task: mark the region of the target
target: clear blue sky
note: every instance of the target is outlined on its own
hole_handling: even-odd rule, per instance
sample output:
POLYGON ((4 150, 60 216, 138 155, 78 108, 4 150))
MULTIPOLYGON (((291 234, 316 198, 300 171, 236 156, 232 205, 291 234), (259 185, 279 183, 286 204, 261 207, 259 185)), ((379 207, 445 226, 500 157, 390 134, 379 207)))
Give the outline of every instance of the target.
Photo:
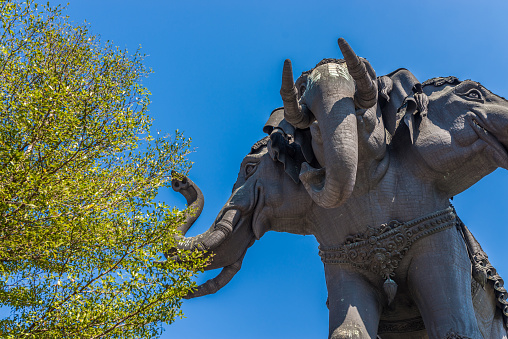
MULTIPOLYGON (((155 120, 153 129, 171 133, 176 129, 184 130, 196 149, 190 158, 195 162, 190 176, 202 189, 206 200, 204 213, 189 234, 194 235, 207 229, 229 196, 242 159, 252 144, 264 136, 262 128, 271 111, 282 104, 279 93, 283 60, 291 57, 296 77, 325 57, 341 57, 336 42, 340 36, 347 39, 356 52, 370 61, 379 76, 401 67, 410 69, 421 82, 431 77, 452 75, 478 81, 497 94, 508 97, 508 26, 508 2, 502 1, 230 1, 184 1, 70 0, 67 13, 75 23, 91 22, 92 31, 119 46, 134 50, 140 45, 148 56, 146 63, 155 72, 145 83, 152 92, 151 115, 155 120)), ((163 338, 326 338, 328 331, 328 317, 323 267, 317 254, 317 244, 313 237, 269 232, 248 251, 242 269, 228 285, 217 294, 184 302, 183 309, 187 317, 166 328, 163 338)), ((453 201, 460 216, 476 236, 502 276, 508 277, 506 246, 508 239, 508 204, 505 196, 508 191, 508 172, 500 169, 457 197, 453 201)), ((184 199, 168 190, 159 196, 167 202, 184 208, 184 199)), ((198 278, 201 283, 215 273, 198 278)))

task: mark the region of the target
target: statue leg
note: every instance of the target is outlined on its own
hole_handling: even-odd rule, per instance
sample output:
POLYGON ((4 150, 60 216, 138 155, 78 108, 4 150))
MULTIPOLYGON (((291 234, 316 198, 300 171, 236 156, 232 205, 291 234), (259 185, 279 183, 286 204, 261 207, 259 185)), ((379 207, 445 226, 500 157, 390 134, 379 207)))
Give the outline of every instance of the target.
POLYGON ((325 265, 325 273, 328 292, 329 322, 329 339, 351 338, 364 339, 375 339, 377 332, 381 309, 379 291, 369 282, 367 277, 347 265, 325 265))
POLYGON ((430 339, 457 338, 465 338, 478 339, 482 338, 477 323, 471 298, 471 264, 467 254, 463 240, 454 227, 449 229, 421 239, 414 244, 410 250, 411 262, 409 267, 407 279, 409 288, 420 311, 430 339))

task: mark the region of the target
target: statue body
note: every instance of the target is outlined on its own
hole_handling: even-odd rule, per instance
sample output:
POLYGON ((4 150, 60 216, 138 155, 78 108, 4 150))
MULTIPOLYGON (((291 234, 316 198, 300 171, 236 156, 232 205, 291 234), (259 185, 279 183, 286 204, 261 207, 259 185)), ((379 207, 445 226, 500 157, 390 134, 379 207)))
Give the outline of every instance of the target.
MULTIPOLYGON (((294 82, 289 59, 284 65, 281 94, 285 107, 274 111, 264 129, 270 135, 254 145, 242 164, 231 196, 208 231, 195 237, 181 239, 179 248, 206 250, 216 253, 208 269, 224 268, 219 275, 199 287, 189 298, 214 293, 228 282, 240 268, 247 249, 268 230, 314 235, 320 244, 320 254, 324 264, 328 294, 330 338, 442 338, 506 338, 508 306, 502 280, 496 273, 478 244, 450 205, 450 199, 499 167, 508 168, 508 101, 492 93, 474 81, 460 81, 453 77, 432 79, 421 84, 409 71, 402 69, 378 78, 368 61, 357 57, 345 41, 338 39, 345 60, 325 59, 294 82)), ((189 205, 202 200, 201 192, 192 182, 173 179, 173 185, 194 194, 187 194, 189 205)), ((193 219, 180 229, 184 235, 193 219)))

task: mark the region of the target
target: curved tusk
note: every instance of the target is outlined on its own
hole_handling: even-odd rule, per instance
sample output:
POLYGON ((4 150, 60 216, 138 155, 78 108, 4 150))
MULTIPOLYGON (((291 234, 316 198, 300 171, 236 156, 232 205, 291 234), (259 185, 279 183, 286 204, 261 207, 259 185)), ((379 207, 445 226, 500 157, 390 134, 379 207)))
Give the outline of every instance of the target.
POLYGON ((280 93, 284 107, 284 118, 294 127, 303 129, 309 127, 314 120, 305 105, 300 105, 298 98, 298 91, 294 83, 292 67, 291 61, 286 58, 283 68, 282 81, 280 93))
POLYGON ((347 42, 342 38, 338 38, 338 45, 343 55, 347 65, 349 74, 352 76, 356 83, 357 90, 355 94, 355 104, 359 107, 365 109, 373 107, 377 102, 377 94, 378 94, 375 81, 372 80, 364 64, 355 53, 347 42))
POLYGON ((189 293, 182 298, 189 299, 203 296, 215 293, 231 281, 231 280, 241 268, 245 252, 240 259, 231 265, 224 267, 221 271, 216 277, 211 279, 200 285, 193 291, 189 293))

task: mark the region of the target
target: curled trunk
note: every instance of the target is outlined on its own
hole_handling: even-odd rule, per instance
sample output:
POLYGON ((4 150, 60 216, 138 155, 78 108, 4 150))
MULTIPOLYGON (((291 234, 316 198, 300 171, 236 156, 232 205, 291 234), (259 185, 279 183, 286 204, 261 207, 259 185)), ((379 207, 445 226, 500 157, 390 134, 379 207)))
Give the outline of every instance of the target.
MULTIPOLYGON (((192 237, 185 237, 185 235, 194 222, 195 222, 201 213, 204 205, 204 197, 200 189, 196 184, 186 177, 182 176, 180 179, 176 177, 172 179, 172 186, 173 190, 180 193, 186 198, 189 211, 186 215, 186 222, 176 229, 182 233, 177 239, 179 249, 188 250, 212 250, 216 248, 226 240, 232 232, 235 225, 240 218, 241 212, 236 209, 230 209, 225 211, 220 219, 214 223, 211 228, 202 234, 192 237)), ((172 257, 175 251, 165 253, 166 257, 172 257)))
POLYGON ((358 138, 356 108, 368 109, 377 103, 377 86, 368 71, 364 63, 353 51, 347 42, 342 37, 339 41, 339 46, 344 56, 345 61, 323 63, 314 68, 307 78, 306 88, 299 102, 297 98, 297 89, 293 82, 291 63, 287 59, 284 65, 281 95, 284 103, 285 115, 286 120, 297 128, 306 128, 316 119, 318 124, 312 128, 313 135, 319 135, 323 143, 314 143, 312 147, 320 147, 313 153, 322 155, 320 162, 321 168, 317 169, 307 164, 303 165, 300 174, 300 178, 309 194, 318 205, 325 208, 335 208, 344 203, 352 193, 355 184, 358 162, 358 138))
POLYGON ((186 199, 189 212, 185 214, 186 219, 185 223, 176 229, 184 236, 192 225, 199 217, 203 209, 204 205, 204 197, 201 190, 199 188, 193 181, 186 177, 183 177, 180 179, 177 178, 178 174, 173 174, 173 178, 171 182, 173 190, 183 195, 186 199))
POLYGON ((303 99, 318 121, 318 127, 322 142, 322 150, 318 150, 323 154, 322 168, 316 169, 307 164, 302 167, 300 178, 314 202, 325 208, 332 208, 340 206, 350 195, 354 187, 358 161, 358 141, 354 100, 354 81, 349 75, 344 64, 329 63, 317 67, 309 76, 308 85, 303 99))

